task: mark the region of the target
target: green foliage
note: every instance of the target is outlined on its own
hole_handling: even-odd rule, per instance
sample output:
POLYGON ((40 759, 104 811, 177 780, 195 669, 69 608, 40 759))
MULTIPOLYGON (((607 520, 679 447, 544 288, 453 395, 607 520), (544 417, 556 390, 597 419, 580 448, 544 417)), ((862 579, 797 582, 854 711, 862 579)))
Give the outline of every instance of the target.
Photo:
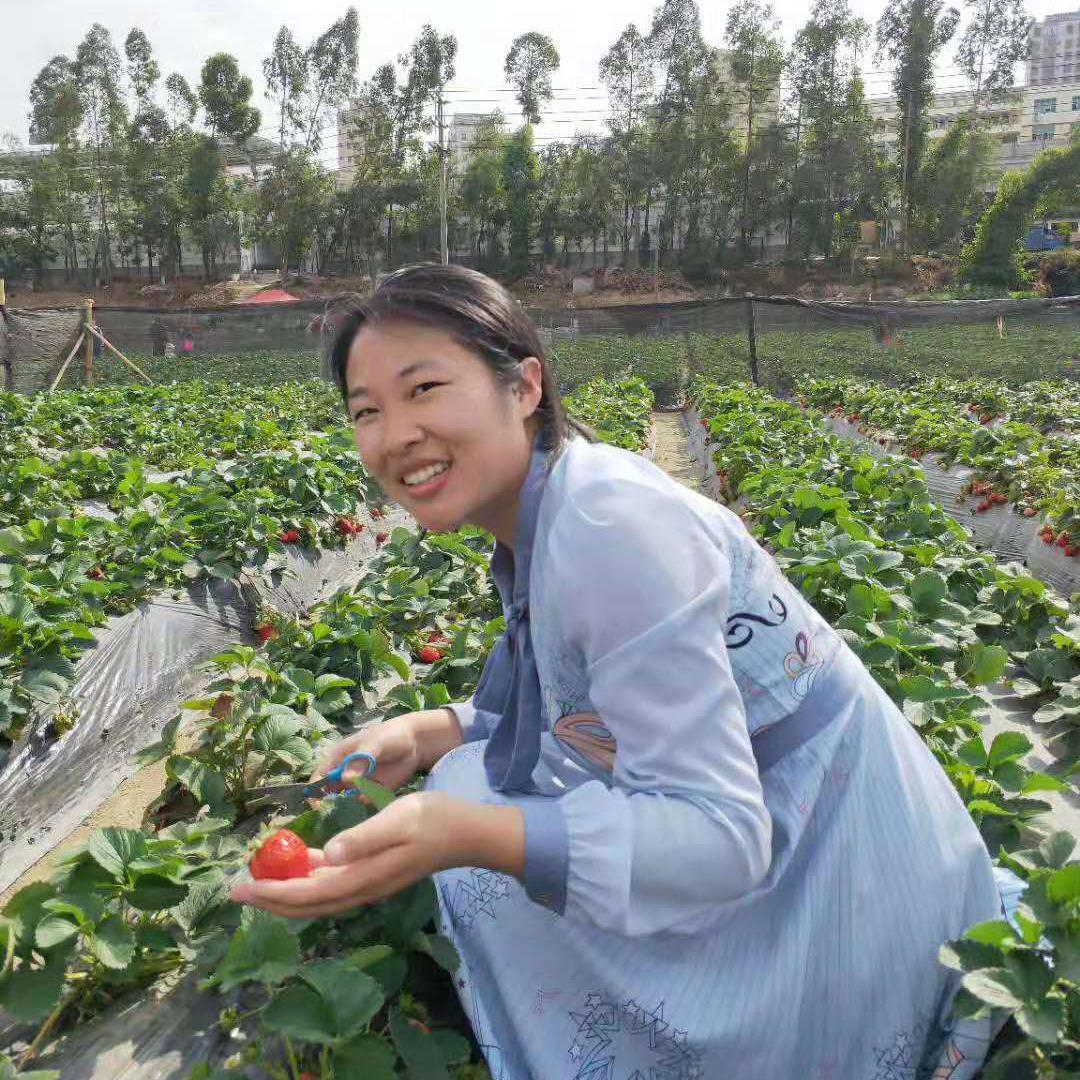
POLYGON ((1059 297, 1080 295, 1080 250, 1060 249, 1055 251, 1043 253, 1037 261, 1037 283, 1047 295, 1059 297))
POLYGON ((1000 180, 994 201, 979 220, 974 237, 961 253, 960 273, 966 280, 1011 288, 1021 283, 1019 257, 1026 227, 1041 201, 1056 193, 1069 197, 1080 195, 1080 142, 1075 142, 1068 148, 1043 150, 1024 172, 1010 171, 1000 180))
POLYGON ((509 234, 509 270, 512 276, 521 276, 529 270, 532 242, 537 233, 540 172, 538 160, 534 148, 532 127, 527 124, 507 140, 503 150, 503 183, 506 193, 509 234))

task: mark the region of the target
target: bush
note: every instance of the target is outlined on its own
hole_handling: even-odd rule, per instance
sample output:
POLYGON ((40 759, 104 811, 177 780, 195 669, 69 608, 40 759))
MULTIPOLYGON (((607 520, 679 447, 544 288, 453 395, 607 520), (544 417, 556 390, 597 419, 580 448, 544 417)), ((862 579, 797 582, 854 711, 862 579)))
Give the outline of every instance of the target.
POLYGON ((1045 294, 1054 297, 1080 295, 1080 249, 1058 249, 1041 255, 1034 270, 1036 281, 1045 294))

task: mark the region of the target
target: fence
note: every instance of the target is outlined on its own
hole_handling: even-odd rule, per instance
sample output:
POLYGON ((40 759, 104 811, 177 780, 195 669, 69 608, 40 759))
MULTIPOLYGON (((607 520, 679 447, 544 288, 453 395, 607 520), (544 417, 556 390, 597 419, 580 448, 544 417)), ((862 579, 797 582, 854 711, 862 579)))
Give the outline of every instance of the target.
MULTIPOLYGON (((951 349, 949 328, 980 326, 982 335, 996 338, 1043 361, 1038 374, 1080 379, 1080 297, 1018 300, 840 302, 808 300, 791 296, 752 296, 737 298, 582 309, 528 309, 543 338, 557 354, 578 338, 682 338, 690 371, 714 345, 695 347, 696 342, 720 342, 728 360, 737 355, 757 380, 783 385, 789 367, 801 356, 904 345, 898 352, 878 349, 881 374, 921 356, 931 362, 937 349, 951 349), (1010 343, 1009 328, 1023 332, 1010 343)), ((319 300, 276 305, 252 304, 200 309, 95 308, 94 318, 105 339, 127 355, 155 359, 139 361, 156 380, 217 374, 213 357, 278 353, 278 360, 264 362, 269 376, 317 374, 324 318, 335 302, 319 300), (163 358, 176 351, 176 360, 163 358)), ((24 310, 0 307, 0 353, 6 389, 27 393, 48 389, 82 330, 82 310, 24 310)), ((94 377, 126 382, 135 376, 117 364, 102 364, 94 377)), ((65 375, 66 385, 82 381, 84 365, 75 363, 65 375)), ((260 377, 256 364, 245 374, 260 377)))

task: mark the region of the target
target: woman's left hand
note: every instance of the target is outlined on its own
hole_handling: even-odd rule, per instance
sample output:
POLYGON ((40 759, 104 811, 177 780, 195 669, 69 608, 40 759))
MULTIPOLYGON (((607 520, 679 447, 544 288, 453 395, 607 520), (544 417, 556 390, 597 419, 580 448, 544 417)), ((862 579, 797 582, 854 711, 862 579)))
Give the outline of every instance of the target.
POLYGON ((231 890, 231 898, 281 916, 306 919, 335 915, 386 899, 435 872, 459 865, 477 865, 517 873, 524 857, 524 828, 520 813, 513 808, 472 804, 438 793, 420 792, 402 796, 372 818, 335 836, 323 850, 309 849, 313 870, 308 877, 282 881, 266 880, 239 883, 231 890))

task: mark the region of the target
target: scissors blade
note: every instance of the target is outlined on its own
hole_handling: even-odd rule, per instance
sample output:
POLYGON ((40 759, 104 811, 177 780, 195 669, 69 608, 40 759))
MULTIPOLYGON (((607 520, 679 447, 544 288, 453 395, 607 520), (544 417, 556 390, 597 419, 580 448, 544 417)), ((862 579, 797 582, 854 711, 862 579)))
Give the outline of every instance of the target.
POLYGON ((249 808, 254 809, 270 805, 280 805, 289 808, 298 808, 304 805, 307 798, 311 797, 308 793, 310 785, 305 783, 271 785, 250 789, 246 803, 249 808))

